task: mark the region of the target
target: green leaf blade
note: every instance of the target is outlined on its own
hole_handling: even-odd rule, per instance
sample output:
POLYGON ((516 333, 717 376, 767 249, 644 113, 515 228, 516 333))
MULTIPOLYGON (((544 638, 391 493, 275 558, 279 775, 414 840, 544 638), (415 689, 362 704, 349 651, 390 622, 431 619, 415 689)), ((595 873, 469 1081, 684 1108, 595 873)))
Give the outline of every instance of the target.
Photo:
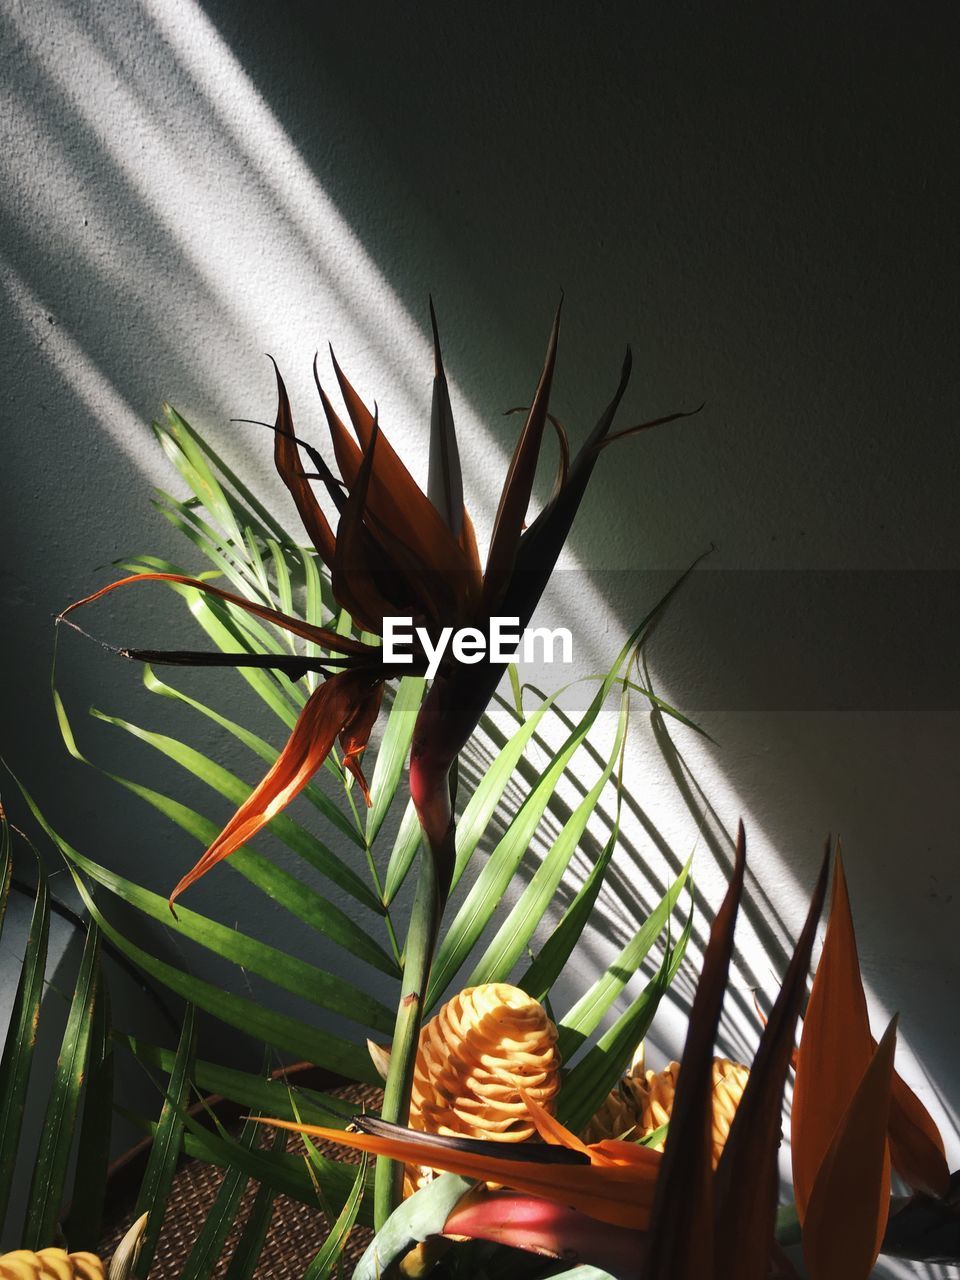
POLYGON ((365 1157, 359 1166, 354 1185, 324 1244, 304 1274, 304 1280, 328 1280, 340 1258, 349 1235, 357 1219, 364 1192, 367 1169, 367 1161, 365 1157))
MULTIPOLYGON (((262 1183, 258 1189, 238 1242, 226 1271, 225 1280, 253 1280, 268 1233, 273 1212, 276 1192, 273 1187, 262 1183)), ((278 1154, 286 1150, 287 1130, 276 1129, 271 1152, 278 1154)))
POLYGON ((564 825, 560 833, 467 980, 466 986, 474 986, 482 983, 506 981, 548 908, 576 850, 597 804, 609 780, 621 751, 626 731, 628 714, 628 695, 624 692, 615 738, 605 767, 599 778, 564 825))
MULTIPOLYGON (((213 1204, 205 1215, 201 1230, 180 1273, 179 1280, 209 1280, 221 1256, 227 1238, 234 1224, 248 1180, 248 1175, 239 1167, 233 1167, 225 1173, 213 1204)), ((255 1119, 247 1119, 239 1139, 240 1145, 248 1149, 253 1147, 260 1126, 255 1119)))
POLYGON ((23 1235, 24 1247, 37 1250, 50 1244, 54 1239, 63 1197, 92 1034, 93 1011, 96 1000, 99 974, 100 932, 92 922, 88 929, 42 1130, 35 1164, 23 1235))
POLYGON ((249 1035, 355 1080, 376 1084, 378 1079, 365 1048, 310 1026, 300 1020, 273 1012, 254 1001, 225 991, 160 960, 133 944, 109 924, 98 909, 78 872, 71 865, 70 870, 79 893, 104 934, 121 951, 139 967, 185 999, 249 1035))
POLYGON ((692 927, 692 911, 677 946, 666 946, 662 964, 656 975, 590 1051, 577 1064, 564 1082, 558 1110, 562 1122, 575 1131, 580 1131, 588 1122, 627 1069, 638 1044, 646 1036, 660 1003, 675 975, 684 956, 692 927))
MULTIPOLYGON (((98 719, 120 729, 148 745, 238 807, 248 799, 253 789, 228 770, 197 750, 167 735, 148 730, 119 717, 109 715, 93 708, 90 713, 98 719)), ((363 881, 354 873, 323 843, 285 813, 280 813, 268 825, 267 830, 312 866, 349 893, 359 902, 382 915, 382 905, 363 881)))
POLYGON ((38 858, 38 884, 24 956, 0 1065, 0 1206, 8 1203, 15 1170, 17 1153, 39 1021, 49 933, 49 892, 46 874, 38 858))
POLYGON ((101 967, 94 1006, 90 1049, 71 1205, 65 1228, 71 1251, 96 1251, 100 1240, 110 1158, 114 1086, 114 1062, 109 995, 101 959, 101 967))
POLYGON ((135 1207, 134 1219, 145 1213, 149 1215, 135 1272, 138 1277, 146 1277, 151 1267, 162 1227, 167 1202, 180 1153, 183 1133, 183 1112, 189 1100, 196 1044, 196 1020, 194 1006, 188 1005, 185 1012, 175 1060, 135 1207))
POLYGON ((559 1025, 558 1049, 564 1061, 569 1061, 582 1043, 595 1029, 633 974, 639 969, 668 920, 688 876, 690 865, 689 860, 658 904, 605 971, 563 1017, 559 1025))
POLYGON ((351 983, 298 958, 181 906, 173 917, 166 899, 102 867, 63 842, 60 849, 79 870, 133 907, 216 954, 306 1000, 358 1023, 367 1029, 389 1033, 394 1017, 386 1006, 351 983))

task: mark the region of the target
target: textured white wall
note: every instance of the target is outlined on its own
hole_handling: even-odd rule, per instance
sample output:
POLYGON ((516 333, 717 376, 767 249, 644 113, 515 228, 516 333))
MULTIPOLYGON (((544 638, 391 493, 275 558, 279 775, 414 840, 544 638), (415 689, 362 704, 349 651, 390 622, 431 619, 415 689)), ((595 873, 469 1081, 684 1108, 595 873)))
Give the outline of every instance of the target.
MULTIPOLYGON (((46 693, 54 613, 108 576, 110 560, 141 549, 187 559, 174 533, 149 511, 150 485, 173 483, 145 425, 167 397, 264 493, 282 503, 265 433, 227 420, 273 414, 270 350, 283 367, 301 427, 320 425, 309 369, 313 351, 332 338, 354 382, 378 404, 392 439, 422 474, 430 372, 425 300, 432 289, 442 318, 468 491, 482 531, 489 522, 515 424, 499 413, 530 394, 559 286, 566 290, 566 323, 553 407, 575 433, 585 430, 612 388, 627 340, 637 361, 624 421, 708 402, 700 417, 621 447, 602 461, 545 616, 574 617, 582 671, 608 662, 658 584, 621 571, 678 569, 712 542, 718 547, 648 653, 661 693, 700 718, 720 745, 677 737, 727 829, 745 816, 760 892, 743 930, 742 982, 773 990, 783 939, 796 930, 826 832, 843 832, 864 965, 878 1022, 899 1008, 907 1073, 947 1125, 955 1113, 957 941, 957 685, 951 662, 957 561, 955 85, 945 4, 912 16, 886 8, 745 6, 724 14, 708 5, 281 5, 185 0, 1 2, 6 63, 0 99, 3 296, 3 748, 73 842, 162 889, 186 866, 190 846, 148 824, 136 803, 63 756, 46 693)), ((85 705, 176 726, 144 697, 134 670, 71 638, 62 670, 87 748, 160 785, 183 783, 81 716, 85 705)), ((630 757, 635 798, 677 858, 687 857, 699 827, 650 733, 639 725, 630 757)), ((144 589, 87 620, 113 639, 185 644, 188 634, 163 592, 144 589)), ((242 920, 251 898, 223 869, 196 890, 196 904, 242 920)), ((723 845, 700 839, 696 873, 708 902, 719 898, 723 845)), ((669 862, 636 814, 625 840, 660 882, 669 862)), ((649 899, 646 875, 624 848, 621 891, 649 899)), ((623 926, 615 902, 591 948, 602 957, 623 926)), ((676 1052, 682 1023, 664 1018, 663 1049, 676 1052)), ((209 737, 206 745, 232 765, 232 747, 209 737)), ((730 1043, 751 1032, 731 1021, 730 1043)))

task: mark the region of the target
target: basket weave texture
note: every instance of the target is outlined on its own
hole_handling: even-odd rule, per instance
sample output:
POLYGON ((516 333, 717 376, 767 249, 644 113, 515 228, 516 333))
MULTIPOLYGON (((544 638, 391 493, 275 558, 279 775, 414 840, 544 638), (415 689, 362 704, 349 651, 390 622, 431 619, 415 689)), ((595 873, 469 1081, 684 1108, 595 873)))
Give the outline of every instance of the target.
MULTIPOLYGON (((225 1171, 200 1160, 188 1159, 179 1167, 173 1183, 155 1257, 150 1272, 150 1280, 177 1280, 218 1193, 225 1171)), ((273 1211, 267 1235, 255 1273, 256 1280, 300 1280, 327 1237, 328 1227, 322 1211, 278 1193, 273 1200, 273 1211)), ((224 1276, 239 1240, 259 1186, 252 1178, 247 1186, 233 1226, 212 1275, 215 1279, 224 1276)), ((107 1225, 100 1246, 100 1257, 109 1258, 133 1220, 132 1206, 107 1225)), ((383 1092, 370 1086, 349 1086, 332 1091, 343 1100, 363 1104, 367 1109, 379 1110, 383 1092)), ((368 1228, 354 1227, 343 1253, 348 1265, 358 1260, 372 1236, 368 1228)), ((359 1153, 325 1143, 317 1146, 324 1154, 348 1163, 359 1163, 359 1153)), ((303 1155, 304 1147, 298 1135, 290 1133, 286 1150, 303 1155)), ((260 1147, 271 1147, 276 1132, 265 1125, 260 1147)), ((227 1126, 238 1135, 241 1125, 227 1126)))

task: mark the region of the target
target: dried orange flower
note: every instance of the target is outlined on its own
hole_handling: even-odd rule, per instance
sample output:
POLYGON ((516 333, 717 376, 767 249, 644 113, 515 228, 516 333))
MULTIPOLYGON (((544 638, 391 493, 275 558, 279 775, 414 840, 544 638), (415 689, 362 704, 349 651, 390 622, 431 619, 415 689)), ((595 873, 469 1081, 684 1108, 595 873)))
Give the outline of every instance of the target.
MULTIPOLYGON (((632 1072, 624 1077, 600 1107, 585 1131, 584 1140, 589 1143, 628 1134, 639 1139, 647 1137, 668 1122, 671 1114, 680 1064, 672 1062, 662 1071, 632 1072)), ((713 1094, 713 1114, 712 1127, 714 1168, 718 1162, 749 1075, 748 1067, 723 1058, 714 1058, 712 1072, 713 1094)), ((665 1139, 661 1138, 650 1145, 657 1150, 663 1150, 665 1139)))
MULTIPOLYGON (((510 984, 496 983, 467 988, 445 1004, 436 1016, 421 1028, 411 1099, 409 1127, 425 1132, 513 1143, 524 1142, 536 1133, 520 1090, 551 1113, 560 1083, 560 1059, 556 1048, 557 1030, 540 1003, 510 984)), ((408 1189, 415 1189, 431 1176, 429 1171, 408 1170, 408 1189)))

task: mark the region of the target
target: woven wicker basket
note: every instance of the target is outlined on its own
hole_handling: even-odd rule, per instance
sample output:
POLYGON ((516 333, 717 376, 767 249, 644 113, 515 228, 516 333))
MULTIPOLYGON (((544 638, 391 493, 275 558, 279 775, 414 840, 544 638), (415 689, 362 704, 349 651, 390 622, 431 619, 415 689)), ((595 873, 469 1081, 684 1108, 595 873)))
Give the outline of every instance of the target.
MULTIPOLYGON (((225 1171, 196 1159, 182 1159, 174 1180, 149 1280, 177 1280, 219 1190, 225 1171)), ((258 1280, 300 1280, 326 1238, 328 1227, 321 1211, 277 1193, 270 1226, 255 1274, 258 1280)), ((150 1147, 149 1139, 119 1159, 111 1170, 100 1255, 108 1258, 133 1220, 133 1207, 150 1147)), ((284 1076, 291 1081, 378 1110, 382 1099, 381 1090, 368 1086, 344 1085, 311 1067, 303 1066, 286 1069, 284 1076)), ((212 1275, 217 1278, 225 1275, 259 1185, 251 1180, 247 1187, 232 1230, 212 1275)), ((242 1127, 237 1106, 217 1098, 205 1100, 228 1130, 237 1135, 242 1127)), ((370 1230, 355 1226, 343 1254, 349 1262, 358 1260, 370 1239, 370 1230)), ((354 1163, 360 1158, 357 1153, 323 1144, 319 1149, 335 1158, 354 1163)), ((286 1149, 300 1155, 305 1148, 297 1135, 290 1133, 286 1149)), ((274 1131, 265 1127, 259 1146, 268 1147, 274 1140, 274 1131)), ((202 1120, 203 1108, 193 1108, 193 1112, 202 1120)))

